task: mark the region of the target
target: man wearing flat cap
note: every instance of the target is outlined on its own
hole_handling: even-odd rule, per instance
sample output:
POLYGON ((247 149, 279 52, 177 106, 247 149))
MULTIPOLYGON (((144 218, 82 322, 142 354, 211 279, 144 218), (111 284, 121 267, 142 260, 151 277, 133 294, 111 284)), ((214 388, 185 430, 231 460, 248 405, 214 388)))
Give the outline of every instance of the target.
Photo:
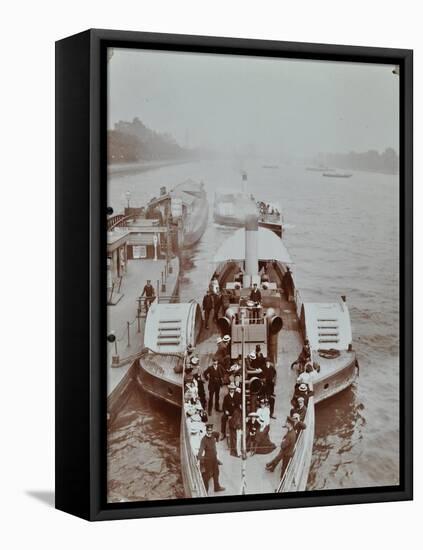
POLYGON ((216 440, 220 437, 218 433, 213 431, 213 424, 206 424, 206 435, 202 438, 198 455, 198 459, 201 465, 202 475, 205 487, 208 493, 210 479, 213 478, 214 490, 216 492, 224 491, 226 489, 219 484, 219 465, 220 463, 217 456, 216 440))

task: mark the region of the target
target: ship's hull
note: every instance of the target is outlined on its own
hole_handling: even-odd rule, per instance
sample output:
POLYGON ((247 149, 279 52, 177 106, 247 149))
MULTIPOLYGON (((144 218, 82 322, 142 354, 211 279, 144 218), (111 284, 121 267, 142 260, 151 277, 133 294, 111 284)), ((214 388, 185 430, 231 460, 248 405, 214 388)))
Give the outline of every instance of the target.
POLYGON ((182 406, 182 376, 180 382, 173 380, 152 372, 145 368, 141 358, 139 361, 139 365, 137 379, 138 382, 143 389, 145 391, 154 397, 161 400, 165 401, 173 406, 181 408, 182 406))
POLYGON ((322 173, 323 177, 334 178, 348 178, 352 177, 352 174, 345 174, 327 173, 322 173))
POLYGON ((195 245, 201 238, 206 230, 209 214, 209 208, 207 199, 205 193, 203 198, 197 199, 194 205, 193 213, 189 217, 184 226, 181 248, 189 248, 195 245))
POLYGON ((314 389, 315 403, 316 405, 327 399, 328 399, 343 391, 355 382, 357 375, 357 366, 355 353, 352 353, 351 358, 347 358, 342 362, 340 366, 336 367, 323 376, 319 376, 314 383, 314 389))

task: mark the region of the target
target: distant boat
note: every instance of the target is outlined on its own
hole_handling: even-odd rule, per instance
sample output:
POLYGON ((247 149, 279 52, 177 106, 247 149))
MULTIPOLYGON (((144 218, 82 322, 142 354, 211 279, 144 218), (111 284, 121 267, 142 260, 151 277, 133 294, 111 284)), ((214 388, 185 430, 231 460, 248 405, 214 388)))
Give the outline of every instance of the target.
POLYGON ((323 172, 331 172, 335 170, 324 165, 318 165, 316 166, 310 166, 306 167, 307 172, 308 171, 323 172))
POLYGON ((278 169, 279 167, 279 165, 275 164, 266 164, 262 165, 262 168, 265 169, 278 169))
POLYGON ((207 225, 209 212, 209 208, 206 194, 204 188, 204 184, 189 179, 179 184, 170 191, 167 191, 166 187, 162 187, 160 196, 152 199, 147 206, 147 217, 150 218, 158 217, 162 225, 169 225, 177 228, 177 245, 179 249, 191 247, 202 237, 207 225))
POLYGON ((332 172, 325 172, 322 174, 324 177, 339 178, 348 178, 352 177, 353 174, 352 173, 342 172, 338 172, 334 171, 332 172))

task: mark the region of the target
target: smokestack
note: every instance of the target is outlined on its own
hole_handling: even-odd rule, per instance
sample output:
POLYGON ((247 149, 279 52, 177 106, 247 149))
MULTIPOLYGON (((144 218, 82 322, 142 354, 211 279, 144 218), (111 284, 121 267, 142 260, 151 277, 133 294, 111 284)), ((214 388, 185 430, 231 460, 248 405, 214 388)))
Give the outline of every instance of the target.
POLYGON ((243 287, 251 287, 251 278, 258 275, 258 223, 257 214, 247 214, 245 220, 245 273, 243 283, 243 287))

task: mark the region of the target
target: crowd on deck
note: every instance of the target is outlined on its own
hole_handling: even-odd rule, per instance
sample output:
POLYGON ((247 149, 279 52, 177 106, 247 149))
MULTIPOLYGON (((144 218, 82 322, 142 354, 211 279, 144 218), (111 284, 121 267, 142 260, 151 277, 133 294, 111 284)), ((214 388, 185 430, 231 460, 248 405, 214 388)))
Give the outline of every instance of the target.
POLYGON ((265 215, 272 215, 279 216, 280 214, 279 210, 271 205, 262 201, 257 201, 257 206, 259 210, 260 215, 264 216, 265 215))
MULTIPOLYGON (((215 491, 225 490, 219 484, 219 461, 216 443, 228 438, 228 446, 231 456, 242 457, 243 413, 243 363, 241 355, 231 360, 231 339, 229 335, 217 339, 217 348, 210 364, 205 369, 201 369, 199 359, 192 347, 188 347, 184 372, 184 409, 193 452, 198 458, 206 490, 208 490, 210 480, 213 479, 215 491), (220 415, 220 434, 209 421, 214 409, 220 415), (221 403, 221 392, 223 387, 227 388, 221 403), (208 393, 206 397, 206 383, 208 393)), ((276 446, 270 439, 270 420, 275 418, 275 384, 277 371, 273 363, 262 354, 261 347, 257 345, 255 351, 250 352, 245 359, 245 376, 246 452, 251 456, 255 454, 268 454, 275 450, 276 446)), ((297 369, 298 375, 292 400, 290 414, 283 425, 286 431, 277 454, 266 466, 272 472, 281 461, 281 479, 293 454, 298 436, 306 426, 304 422, 307 411, 308 401, 313 392, 313 382, 316 372, 316 367, 312 362, 309 344, 306 340, 301 354, 291 367, 297 369)))

